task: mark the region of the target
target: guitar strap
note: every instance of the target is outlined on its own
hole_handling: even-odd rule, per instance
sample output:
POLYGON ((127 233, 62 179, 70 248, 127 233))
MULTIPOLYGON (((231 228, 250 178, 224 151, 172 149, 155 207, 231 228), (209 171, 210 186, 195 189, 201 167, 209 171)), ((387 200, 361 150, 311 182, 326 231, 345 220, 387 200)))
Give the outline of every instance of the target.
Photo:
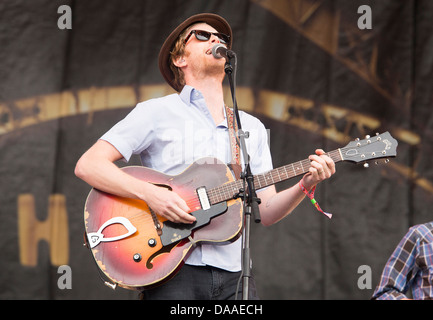
POLYGON ((241 171, 240 158, 240 144, 238 138, 238 127, 234 125, 234 114, 232 110, 225 104, 225 109, 226 113, 228 129, 229 133, 230 147, 232 159, 230 164, 233 171, 236 179, 240 178, 241 171))

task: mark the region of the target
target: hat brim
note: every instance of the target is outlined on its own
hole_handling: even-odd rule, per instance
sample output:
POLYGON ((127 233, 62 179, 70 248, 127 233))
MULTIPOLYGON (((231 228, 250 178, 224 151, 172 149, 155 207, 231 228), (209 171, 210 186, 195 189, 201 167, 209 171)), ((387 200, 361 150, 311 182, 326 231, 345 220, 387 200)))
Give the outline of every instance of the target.
POLYGON ((230 26, 226 20, 220 16, 215 14, 209 13, 203 13, 201 14, 193 15, 184 21, 176 28, 172 31, 163 44, 160 50, 158 60, 159 68, 161 73, 168 84, 178 92, 179 92, 183 89, 176 85, 174 80, 175 76, 170 68, 170 53, 176 41, 180 35, 183 31, 194 23, 203 22, 208 24, 217 30, 218 32, 226 34, 230 36, 230 41, 227 48, 231 48, 232 42, 232 31, 230 26))

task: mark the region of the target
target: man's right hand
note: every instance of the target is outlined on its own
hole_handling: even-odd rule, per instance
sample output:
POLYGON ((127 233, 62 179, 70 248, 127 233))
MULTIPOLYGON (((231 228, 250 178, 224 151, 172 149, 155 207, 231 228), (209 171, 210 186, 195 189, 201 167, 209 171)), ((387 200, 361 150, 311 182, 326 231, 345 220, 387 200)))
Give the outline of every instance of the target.
POLYGON ((146 200, 145 200, 149 207, 151 207, 154 212, 170 221, 177 223, 186 223, 191 224, 197 219, 189 213, 190 209, 184 200, 175 192, 171 191, 164 187, 159 187, 152 184, 145 196, 146 200))

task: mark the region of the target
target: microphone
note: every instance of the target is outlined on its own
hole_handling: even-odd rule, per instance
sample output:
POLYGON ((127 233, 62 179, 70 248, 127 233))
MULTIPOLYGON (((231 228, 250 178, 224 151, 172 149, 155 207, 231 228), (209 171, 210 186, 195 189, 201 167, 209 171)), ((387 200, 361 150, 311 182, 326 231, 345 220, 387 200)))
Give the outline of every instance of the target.
POLYGON ((212 54, 216 59, 225 58, 227 61, 235 56, 235 53, 231 50, 227 49, 224 45, 220 44, 215 44, 212 48, 212 54))

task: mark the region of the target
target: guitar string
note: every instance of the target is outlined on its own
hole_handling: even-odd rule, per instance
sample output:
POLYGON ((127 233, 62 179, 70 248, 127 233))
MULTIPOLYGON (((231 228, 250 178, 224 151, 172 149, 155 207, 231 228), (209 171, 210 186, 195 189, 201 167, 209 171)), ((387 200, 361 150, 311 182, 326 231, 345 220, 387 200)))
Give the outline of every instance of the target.
MULTIPOLYGON (((268 186, 268 185, 277 183, 291 178, 303 173, 306 173, 310 167, 311 160, 306 159, 278 168, 274 169, 266 173, 260 174, 255 176, 255 184, 258 183, 258 187, 261 188, 268 186), (294 173, 290 175, 287 169, 290 165, 293 169, 288 169, 294 173), (271 184, 266 182, 271 178, 271 184), (297 166, 295 171, 295 165, 297 166)), ((215 203, 232 198, 232 196, 236 194, 241 186, 242 185, 238 185, 237 181, 233 181, 218 187, 208 190, 208 196, 216 201, 210 201, 215 203)), ((335 162, 342 160, 338 149, 327 153, 335 162)))
MULTIPOLYGON (((254 182, 259 184, 259 188, 263 188, 271 184, 277 183, 297 176, 308 171, 310 167, 311 162, 308 158, 300 161, 292 163, 270 171, 266 173, 256 175, 254 182), (291 165, 293 169, 288 169, 291 165), (271 183, 266 182, 270 179, 271 183), (288 171, 294 172, 289 174, 288 171)), ((217 187, 213 188, 207 190, 208 196, 213 204, 230 199, 239 192, 239 190, 243 185, 237 182, 241 180, 234 180, 217 187)), ((353 148, 340 148, 340 149, 334 150, 327 153, 335 162, 341 161, 342 159, 339 151, 344 152, 353 148)), ((196 208, 200 203, 198 196, 196 194, 192 196, 184 199, 190 208, 192 207, 196 208)))
MULTIPOLYGON (((258 183, 258 188, 263 188, 269 185, 273 184, 295 177, 308 171, 311 165, 311 161, 308 158, 300 161, 296 162, 277 168, 265 173, 255 175, 254 184, 258 183), (270 179, 273 183, 267 183, 270 179), (291 169, 287 169, 291 166, 291 169)), ((217 187, 208 189, 207 193, 212 205, 222 201, 232 199, 239 191, 243 185, 242 180, 234 180, 217 187)), ((341 158, 340 151, 344 153, 349 150, 354 149, 349 147, 346 147, 328 152, 327 155, 336 162, 344 160, 341 158)), ((184 198, 189 208, 198 208, 201 204, 197 194, 184 198)), ((150 212, 143 210, 131 216, 131 220, 139 216, 151 218, 150 212), (148 213, 148 215, 143 215, 143 213, 148 213)), ((372 141, 373 143, 378 141, 372 141)))

